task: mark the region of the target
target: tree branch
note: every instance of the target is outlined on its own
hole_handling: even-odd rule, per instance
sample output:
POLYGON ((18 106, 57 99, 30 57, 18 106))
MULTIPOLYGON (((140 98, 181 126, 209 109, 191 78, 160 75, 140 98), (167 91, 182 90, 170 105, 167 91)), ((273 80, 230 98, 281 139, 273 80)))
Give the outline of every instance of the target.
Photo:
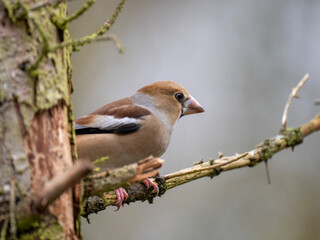
POLYGON ((44 211, 48 206, 51 203, 55 200, 64 192, 71 187, 72 187, 81 180, 81 179, 92 171, 94 167, 92 163, 88 161, 84 161, 78 160, 77 162, 60 175, 58 175, 54 178, 48 183, 47 183, 45 187, 41 193, 37 195, 31 200, 30 207, 34 214, 40 213, 44 211))
POLYGON ((123 54, 125 51, 125 49, 119 40, 116 35, 112 34, 110 34, 108 35, 99 37, 92 41, 93 42, 108 41, 112 41, 115 45, 118 51, 118 53, 123 54))
MULTIPOLYGON (((213 178, 223 172, 245 167, 252 167, 262 162, 266 163, 268 159, 271 159, 273 155, 282 150, 289 147, 293 148, 304 141, 302 140, 313 132, 320 130, 320 113, 308 122, 297 128, 290 129, 286 129, 288 110, 294 97, 296 97, 297 91, 301 88, 308 78, 310 74, 306 74, 303 78, 293 90, 286 105, 282 119, 282 128, 285 127, 279 134, 274 137, 265 140, 249 152, 232 156, 226 157, 219 153, 219 159, 216 160, 212 159, 207 162, 200 161, 193 166, 161 177, 157 177, 153 179, 157 184, 159 188, 159 196, 165 193, 165 191, 206 176, 213 178)), ((151 188, 147 189, 145 185, 141 183, 132 184, 134 181, 122 180, 119 177, 120 183, 110 179, 108 183, 110 187, 98 187, 90 182, 90 178, 85 179, 85 186, 86 196, 90 196, 82 203, 83 207, 82 216, 88 217, 89 214, 98 212, 104 209, 108 206, 117 204, 117 199, 115 191, 105 192, 108 189, 113 189, 120 186, 126 187, 129 197, 123 202, 128 204, 139 200, 142 201, 148 200, 151 204, 154 197, 157 196, 156 190, 151 188), (113 185, 109 183, 117 182, 113 185)), ((94 179, 98 183, 106 177, 106 174, 94 179)), ((141 180, 147 176, 143 176, 138 180, 141 180)), ((120 176, 124 175, 121 172, 120 176)))
POLYGON ((71 46, 74 48, 76 48, 80 46, 94 42, 105 41, 113 41, 119 53, 124 53, 124 48, 116 36, 112 34, 104 36, 98 36, 94 38, 90 38, 90 36, 79 39, 74 39, 69 41, 63 42, 51 48, 49 51, 55 51, 62 48, 66 47, 71 46))
MULTIPOLYGON (((33 15, 33 11, 38 10, 49 5, 57 5, 67 0, 62 0, 42 1, 35 4, 31 6, 26 5, 19 0, 13 5, 7 0, 5 0, 4 3, 7 9, 11 19, 15 22, 19 19, 30 19, 35 27, 39 33, 42 46, 40 54, 37 59, 28 69, 31 76, 35 76, 38 74, 37 69, 42 61, 47 55, 50 52, 56 51, 65 47, 72 46, 72 50, 74 51, 78 50, 78 47, 97 41, 110 40, 114 42, 119 52, 119 53, 123 53, 124 49, 119 41, 116 36, 112 35, 106 36, 102 36, 107 32, 108 32, 116 20, 121 11, 124 4, 127 0, 121 0, 111 17, 94 33, 88 36, 78 39, 74 39, 68 40, 50 47, 49 41, 41 24, 33 15)), ((86 11, 95 3, 95 0, 87 0, 80 9, 70 16, 68 17, 62 17, 58 14, 54 14, 51 19, 60 30, 65 30, 68 23, 82 15, 86 11)))
MULTIPOLYGON (((203 177, 207 177, 208 176, 212 178, 218 175, 222 172, 224 172, 239 168, 248 167, 246 166, 252 167, 271 158, 274 154, 286 148, 291 147, 291 148, 303 142, 304 137, 320 129, 320 112, 315 118, 297 128, 287 130, 280 134, 261 143, 252 150, 250 152, 230 157, 224 157, 217 160, 211 160, 207 162, 198 164, 192 167, 173 173, 167 175, 161 178, 157 178, 155 179, 157 183, 160 183, 160 195, 164 193, 167 190, 203 177), (163 179, 161 183, 159 179, 163 179)), ((144 185, 139 183, 130 186, 127 190, 129 194, 129 198, 124 202, 127 203, 134 202, 138 200, 144 201, 149 200, 156 196, 155 190, 147 190, 144 185)), ((114 191, 111 191, 104 194, 100 200, 99 198, 100 206, 102 203, 104 208, 111 205, 116 205, 117 199, 114 191)))
POLYGON ((108 170, 97 174, 94 174, 84 179, 84 195, 82 205, 82 211, 81 215, 85 217, 92 213, 95 213, 104 209, 105 209, 104 201, 101 198, 106 191, 113 190, 120 187, 129 187, 131 184, 139 182, 146 178, 154 176, 158 174, 158 170, 162 165, 164 161, 158 158, 154 158, 151 156, 142 160, 137 163, 131 164, 120 168, 108 170))
POLYGON ((119 168, 113 169, 109 169, 105 171, 93 174, 84 179, 84 197, 96 195, 101 196, 104 192, 108 191, 113 190, 120 187, 128 187, 132 184, 141 181, 146 178, 154 176, 158 173, 158 170, 162 165, 164 161, 158 158, 151 157, 141 160, 137 163, 132 164, 119 168))
MULTIPOLYGON (((110 29, 116 20, 126 0, 121 0, 113 14, 96 32, 88 36, 78 39, 74 39, 69 41, 61 42, 63 43, 57 45, 50 48, 50 51, 55 51, 64 47, 68 46, 72 46, 74 51, 80 46, 91 43, 93 41, 95 41, 100 37, 110 30, 110 29)), ((59 19, 58 19, 54 21, 59 25, 59 19)), ((64 27, 62 26, 61 26, 59 27, 64 27)))
POLYGON ((287 123, 288 112, 294 98, 298 98, 297 93, 302 87, 308 79, 310 75, 307 72, 304 76, 296 86, 296 87, 293 88, 288 100, 285 106, 282 118, 282 125, 280 130, 280 134, 283 131, 285 131, 287 123))
POLYGON ((68 23, 76 19, 80 16, 86 11, 94 4, 96 0, 87 0, 79 10, 78 10, 70 16, 69 16, 65 18, 60 18, 62 17, 56 18, 56 24, 59 25, 60 28, 64 29, 68 23))

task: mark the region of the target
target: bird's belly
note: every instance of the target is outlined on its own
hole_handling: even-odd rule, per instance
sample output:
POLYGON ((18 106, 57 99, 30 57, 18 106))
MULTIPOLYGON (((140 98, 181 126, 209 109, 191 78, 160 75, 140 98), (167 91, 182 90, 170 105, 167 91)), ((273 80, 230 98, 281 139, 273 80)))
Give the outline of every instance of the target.
POLYGON ((104 169, 107 168, 114 168, 121 167, 125 165, 137 162, 142 159, 152 155, 155 157, 160 157, 166 150, 170 141, 170 134, 166 132, 160 132, 152 131, 144 132, 149 129, 140 129, 137 131, 132 133, 120 135, 116 134, 101 134, 79 135, 76 137, 76 141, 79 159, 88 159, 92 161, 108 155, 109 159, 104 162, 99 166, 104 169))

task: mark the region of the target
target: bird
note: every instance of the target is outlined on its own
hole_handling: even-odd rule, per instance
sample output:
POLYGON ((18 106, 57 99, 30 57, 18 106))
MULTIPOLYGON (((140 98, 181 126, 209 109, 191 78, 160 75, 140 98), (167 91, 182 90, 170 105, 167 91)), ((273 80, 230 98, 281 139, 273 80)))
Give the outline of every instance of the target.
MULTIPOLYGON (((111 169, 134 163, 151 155, 155 157, 159 157, 167 150, 175 123, 183 116, 204 112, 203 108, 195 98, 191 96, 185 88, 177 83, 172 81, 157 81, 141 88, 131 96, 114 101, 99 108, 90 114, 79 118, 74 121, 74 125, 76 134, 76 146, 79 159, 87 159, 93 161, 102 157, 108 156, 108 160, 98 165, 102 169, 111 169)), ((116 189, 117 201, 116 205, 119 209, 123 202, 128 196, 126 192, 123 188, 116 189)), ((155 183, 149 179, 144 180, 146 187, 154 186, 158 194, 159 189, 155 183)))

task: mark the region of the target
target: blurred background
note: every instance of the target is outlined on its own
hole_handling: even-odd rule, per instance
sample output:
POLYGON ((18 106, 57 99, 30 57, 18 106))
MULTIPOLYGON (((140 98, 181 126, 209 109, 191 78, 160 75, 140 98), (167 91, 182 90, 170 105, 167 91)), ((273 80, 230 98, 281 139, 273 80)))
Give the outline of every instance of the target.
MULTIPOLYGON (((227 1, 205 0, 192 1, 164 0, 132 0, 127 2, 110 32, 116 35, 125 47, 125 54, 120 55, 112 42, 99 42, 84 47, 72 56, 74 93, 72 97, 75 117, 82 116, 111 101, 128 96, 144 85, 161 80, 173 80, 186 87, 205 109, 205 113, 182 118, 175 127, 169 148, 162 158, 166 160, 160 174, 165 174, 189 167, 202 158, 206 161, 217 156, 219 150, 228 156, 249 151, 265 139, 276 135, 280 129, 282 113, 290 92, 306 72, 310 73, 310 79, 298 94, 302 99, 294 101, 289 113, 288 127, 298 126, 314 117, 320 110, 320 106, 315 106, 314 101, 320 97, 320 1, 257 0, 227 1)), ((108 207, 105 211, 90 216, 91 224, 82 219, 83 239, 154 239, 191 239, 320 239, 320 132, 306 138, 303 144, 295 148, 294 152, 286 150, 275 155, 269 162, 271 185, 268 185, 264 163, 252 168, 240 169, 225 173, 212 180, 205 178, 179 187, 154 200, 154 204, 136 202, 115 212, 116 207, 108 207)), ((77 38, 93 33, 112 14, 120 0, 100 1, 80 18, 70 25, 71 36, 77 38)), ((70 1, 69 14, 78 9, 85 1, 70 1)))

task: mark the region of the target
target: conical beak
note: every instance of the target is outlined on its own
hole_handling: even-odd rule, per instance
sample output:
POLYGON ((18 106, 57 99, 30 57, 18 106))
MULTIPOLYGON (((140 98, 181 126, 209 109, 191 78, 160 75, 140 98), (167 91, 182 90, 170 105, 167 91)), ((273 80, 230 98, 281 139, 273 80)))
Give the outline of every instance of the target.
POLYGON ((200 105, 196 99, 191 96, 190 95, 190 99, 189 99, 184 102, 183 111, 182 115, 188 115, 198 113, 204 112, 204 110, 201 105, 200 105))

